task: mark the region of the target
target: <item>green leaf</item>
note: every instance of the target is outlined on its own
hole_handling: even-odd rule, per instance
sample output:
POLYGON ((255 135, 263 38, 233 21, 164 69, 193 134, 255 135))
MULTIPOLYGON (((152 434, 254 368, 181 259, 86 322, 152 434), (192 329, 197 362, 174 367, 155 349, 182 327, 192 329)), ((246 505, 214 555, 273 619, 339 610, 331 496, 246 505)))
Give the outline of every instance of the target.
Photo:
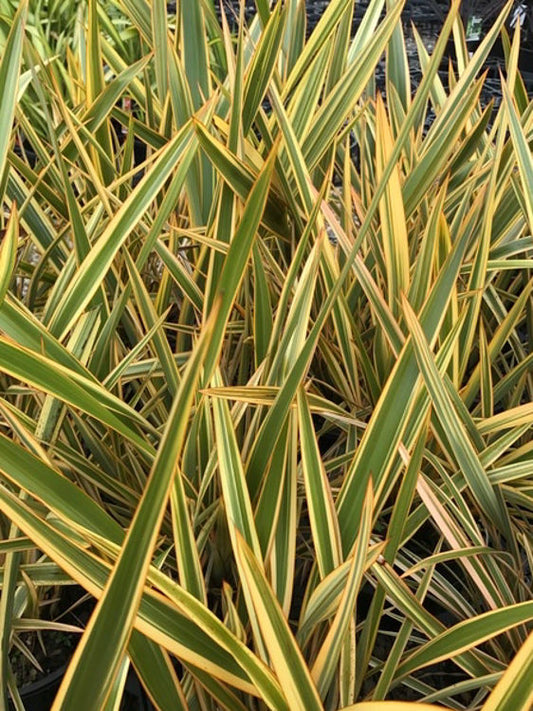
POLYGON ((414 670, 430 664, 435 664, 445 659, 453 658, 465 651, 478 646, 495 636, 508 631, 513 627, 529 622, 533 617, 533 602, 529 601, 496 610, 492 610, 483 614, 457 624, 438 635, 411 654, 397 667, 397 676, 410 675, 414 670))
POLYGON ((445 707, 418 702, 394 701, 368 701, 345 707, 339 711, 446 711, 445 707))
POLYGON ((507 709, 516 709, 516 711, 529 711, 533 702, 533 678, 532 674, 533 664, 533 633, 531 633, 512 661, 483 706, 481 711, 507 711, 507 709))
MULTIPOLYGON (((181 598, 186 600, 181 611, 145 590, 139 609, 136 625, 140 631, 192 666, 199 662, 211 674, 241 688, 249 690, 249 684, 237 663, 203 630, 207 626, 202 622, 200 626, 184 613, 191 606, 194 599, 183 590, 181 598)), ((32 510, 4 487, 0 487, 0 499, 5 513, 36 542, 39 548, 58 561, 77 583, 83 586, 94 596, 98 598, 102 596, 110 570, 107 564, 86 552, 34 514, 32 510)), ((215 621, 224 629, 217 618, 213 615, 215 621)), ((163 576, 168 583, 174 584, 163 576)), ((203 605, 202 609, 210 614, 203 605)))
POLYGON ((51 332, 61 339, 70 328, 97 291, 115 256, 139 220, 156 197, 173 171, 177 171, 173 182, 183 183, 187 174, 187 170, 195 150, 195 144, 192 133, 192 128, 190 124, 183 127, 161 152, 152 169, 137 186, 106 228, 78 269, 51 318, 49 326, 51 332))
POLYGON ((258 177, 251 191, 247 201, 239 224, 234 234, 217 284, 216 291, 220 299, 220 310, 206 358, 204 378, 208 378, 213 371, 218 360, 228 321, 232 311, 239 287, 246 271, 256 235, 265 208, 276 155, 276 149, 274 149, 258 177))
MULTIPOLYGON (((344 550, 349 550, 354 540, 354 520, 355 512, 359 512, 363 496, 362 487, 371 473, 375 489, 379 488, 391 465, 408 419, 406 413, 413 402, 419 371, 412 342, 407 341, 403 347, 371 418, 355 456, 345 477, 337 502, 338 511, 344 550), (376 438, 379 438, 380 446, 375 446, 376 438), (390 407, 391 402, 395 402, 395 408, 390 407)), ((420 319, 427 337, 431 342, 435 339, 456 279, 467 245, 468 235, 462 235, 454 247, 443 267, 420 313, 420 319)))
POLYGON ((363 515, 354 548, 352 562, 344 591, 334 618, 312 668, 312 675, 323 700, 330 687, 341 653, 342 647, 354 615, 354 611, 363 576, 370 539, 372 525, 373 505, 373 497, 370 481, 369 483, 363 509, 363 515))
POLYGON ((526 208, 530 229, 533 230, 533 160, 529 144, 519 119, 507 86, 504 82, 502 85, 506 112, 509 122, 509 128, 517 159, 520 176, 523 188, 523 196, 526 208))
MULTIPOLYGON (((218 465, 225 511, 228 518, 228 525, 234 548, 238 545, 235 540, 235 530, 240 533, 257 558, 261 560, 261 551, 254 521, 253 512, 244 475, 244 471, 231 416, 226 402, 219 398, 214 398, 212 406, 218 452, 218 465)), ((220 374, 216 372, 213 379, 214 383, 220 382, 220 374)))
POLYGON ((107 583, 105 594, 100 600, 70 663, 55 700, 54 707, 60 709, 96 707, 106 702, 125 653, 143 590, 146 576, 181 454, 197 384, 217 314, 214 308, 211 319, 204 329, 181 381, 168 420, 146 487, 123 545, 120 555, 107 583))
POLYGON ((442 381, 431 354, 421 327, 406 299, 403 300, 404 312, 413 341, 414 350, 420 369, 434 405, 436 414, 446 434, 458 463, 473 494, 484 513, 500 526, 500 530, 506 535, 509 530, 509 520, 501 498, 491 483, 487 474, 483 468, 469 439, 460 421, 442 381))
POLYGON ((17 101, 25 23, 28 9, 28 0, 21 0, 12 24, 7 41, 4 48, 0 66, 0 86, 2 90, 0 100, 0 184, 4 185, 3 177, 5 172, 8 151, 12 136, 12 127, 17 101))
POLYGON ((305 392, 301 387, 298 391, 298 418, 301 443, 302 464, 312 535, 320 576, 322 580, 340 564, 342 557, 337 518, 331 491, 320 453, 313 426, 311 414, 305 392))
POLYGON ((243 582, 249 592, 253 605, 253 610, 249 610, 249 614, 255 616, 261 630, 264 643, 269 653, 273 667, 286 696, 290 708, 296 711, 318 711, 323 708, 315 686, 311 678, 300 650, 291 632, 286 619, 258 561, 240 534, 236 530, 237 550, 237 559, 243 582))
POLYGON ((127 424, 124 419, 146 425, 146 421, 135 410, 91 380, 71 371, 47 358, 36 354, 0 337, 0 370, 36 387, 79 409, 113 428, 135 444, 143 451, 151 455, 153 450, 150 444, 127 424))
POLYGON ((155 70, 159 99, 162 106, 165 102, 168 90, 168 36, 167 13, 167 6, 165 0, 153 0, 151 11, 152 27, 154 42, 155 70))
POLYGON ((19 236, 19 232, 18 213, 15 205, 13 210, 3 236, 0 246, 0 309, 11 282, 16 260, 19 236))
POLYGON ((266 90, 271 80, 277 62, 279 58, 285 23, 286 12, 282 12, 282 6, 279 1, 271 13, 267 24, 263 31, 258 45, 251 60, 246 76, 244 88, 244 98, 242 110, 242 116, 243 134, 247 137, 266 90))

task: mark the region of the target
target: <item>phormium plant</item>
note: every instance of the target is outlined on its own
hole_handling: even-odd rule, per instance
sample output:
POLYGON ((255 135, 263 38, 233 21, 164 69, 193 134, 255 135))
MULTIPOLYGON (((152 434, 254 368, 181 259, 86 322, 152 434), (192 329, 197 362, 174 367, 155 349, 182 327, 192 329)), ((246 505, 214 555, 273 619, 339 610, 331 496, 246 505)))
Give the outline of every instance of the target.
POLYGON ((401 17, 403 2, 373 0, 353 34, 353 0, 332 0, 309 34, 304 0, 257 1, 254 18, 219 16, 212 0, 181 0, 170 13, 164 0, 0 1, 0 185, 2 241, 0 255, 0 564, 0 708, 24 708, 13 664, 17 654, 34 659, 28 631, 59 630, 78 642, 52 707, 69 711, 119 709, 130 664, 157 709, 377 709, 435 708, 528 711, 533 700, 532 497, 532 329, 533 106, 518 70, 520 27, 511 39, 503 28, 508 5, 471 57, 455 0, 431 55, 413 28, 423 78, 413 86, 401 17), (85 629, 65 623, 48 609, 66 586, 86 593, 97 602, 85 629), (506 53, 500 106, 481 103, 485 61, 500 34, 506 53), (455 64, 442 60, 450 37, 455 44, 455 64), (384 56, 384 79, 375 81, 384 56))

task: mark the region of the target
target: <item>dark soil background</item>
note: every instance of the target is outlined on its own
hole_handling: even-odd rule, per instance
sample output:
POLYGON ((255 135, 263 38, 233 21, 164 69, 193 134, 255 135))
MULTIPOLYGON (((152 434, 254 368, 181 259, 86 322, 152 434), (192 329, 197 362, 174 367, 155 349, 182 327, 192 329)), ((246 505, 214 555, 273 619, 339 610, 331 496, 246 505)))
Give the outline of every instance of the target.
MULTIPOLYGON (((450 8, 450 0, 406 0, 402 16, 404 23, 407 27, 412 21, 420 31, 437 33, 450 8)), ((470 16, 480 16, 484 22, 489 23, 494 20, 505 4, 505 0, 462 0, 461 13, 465 21, 470 16)), ((308 24, 308 31, 312 30, 329 4, 331 0, 306 0, 306 8, 308 24)), ((370 0, 358 0, 355 5, 354 26, 355 30, 369 5, 370 0)), ((239 0, 222 0, 222 6, 235 14, 238 14, 240 4, 239 0)), ((256 8, 254 0, 245 0, 246 4, 245 14, 249 18, 254 15, 256 8)), ((522 4, 532 7, 532 0, 521 0, 522 4)), ((174 9, 176 2, 168 4, 169 8, 174 9)))
MULTIPOLYGON (((411 78, 414 88, 419 83, 421 76, 416 48, 412 35, 412 26, 414 25, 424 41, 427 49, 431 52, 444 20, 450 8, 450 0, 406 0, 402 16, 406 37, 406 48, 411 68, 411 78)), ((488 30, 505 4, 505 0, 462 0, 461 13, 466 28, 469 18, 476 17, 482 19, 482 34, 488 30)), ((502 96, 499 70, 503 65, 501 44, 493 52, 487 63, 488 74, 481 99, 484 106, 493 100, 496 108, 499 104, 502 96)), ((519 2, 527 8, 527 18, 523 26, 523 48, 532 52, 520 68, 528 73, 524 78, 529 89, 533 88, 533 0, 516 0, 515 7, 519 2)), ((311 34, 331 0, 306 0, 307 34, 311 34)), ((370 0, 360 0, 356 2, 353 23, 354 34, 369 5, 370 0)), ((238 16, 240 0, 222 0, 222 4, 230 21, 238 16)), ((377 86, 382 87, 384 83, 385 64, 383 59, 377 69, 376 76, 377 86)), ((246 0, 245 16, 249 19, 256 13, 255 0, 246 0)), ((446 63, 443 61, 442 76, 446 79, 446 63)), ((453 50, 450 43, 450 54, 453 61, 453 50)))

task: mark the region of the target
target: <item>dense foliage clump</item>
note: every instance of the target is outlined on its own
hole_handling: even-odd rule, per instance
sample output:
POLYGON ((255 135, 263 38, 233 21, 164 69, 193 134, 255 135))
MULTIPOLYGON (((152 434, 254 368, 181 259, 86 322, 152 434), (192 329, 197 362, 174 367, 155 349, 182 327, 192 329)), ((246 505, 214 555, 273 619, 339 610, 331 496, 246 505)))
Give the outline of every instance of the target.
POLYGON ((211 0, 181 0, 170 13, 162 0, 0 1, 0 197, 2 201, 0 268, 1 694, 24 708, 11 667, 16 654, 32 659, 27 630, 49 629, 80 637, 53 709, 119 709, 130 664, 157 709, 370 709, 436 708, 528 711, 533 697, 532 498, 532 361, 533 104, 518 70, 520 28, 511 39, 505 29, 506 6, 473 55, 467 49, 458 1, 453 3, 431 56, 413 28, 422 80, 413 88, 401 20, 402 2, 374 0, 352 33, 353 0, 332 0, 312 32, 307 32, 304 0, 258 1, 252 19, 220 19, 211 0), (48 608, 66 586, 97 601, 85 630, 68 625, 48 608), (497 39, 506 52, 499 108, 480 102, 486 59, 497 39), (376 90, 375 69, 385 56, 383 89, 376 90), (453 64, 443 59, 451 41, 455 47, 453 64))

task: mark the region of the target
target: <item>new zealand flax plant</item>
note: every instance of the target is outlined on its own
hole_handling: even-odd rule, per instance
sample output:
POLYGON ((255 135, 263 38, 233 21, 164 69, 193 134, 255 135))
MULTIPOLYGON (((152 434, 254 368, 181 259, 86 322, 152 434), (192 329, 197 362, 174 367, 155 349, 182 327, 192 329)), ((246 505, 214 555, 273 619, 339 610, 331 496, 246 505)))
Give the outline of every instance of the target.
POLYGON ((484 64, 504 25, 508 4, 473 56, 469 56, 456 0, 430 56, 413 28, 423 78, 413 87, 401 18, 403 2, 373 0, 352 34, 353 0, 332 0, 310 34, 303 0, 257 1, 254 19, 217 15, 211 0, 181 0, 169 14, 164 0, 0 1, 0 185, 2 241, 0 255, 1 709, 24 708, 13 670, 13 651, 31 656, 27 630, 59 629, 76 637, 77 646, 55 699, 53 710, 108 711, 119 709, 130 664, 157 710, 238 709, 393 711, 436 708, 528 711, 533 699, 532 397, 533 105, 517 69, 520 34, 502 36, 507 58, 501 75, 502 103, 483 105, 484 64), (68 585, 96 599, 94 611, 81 635, 45 613, 47 599, 68 585), (448 66, 442 55, 452 36, 458 61, 448 66), (377 89, 376 68, 385 55, 385 79, 377 89))

